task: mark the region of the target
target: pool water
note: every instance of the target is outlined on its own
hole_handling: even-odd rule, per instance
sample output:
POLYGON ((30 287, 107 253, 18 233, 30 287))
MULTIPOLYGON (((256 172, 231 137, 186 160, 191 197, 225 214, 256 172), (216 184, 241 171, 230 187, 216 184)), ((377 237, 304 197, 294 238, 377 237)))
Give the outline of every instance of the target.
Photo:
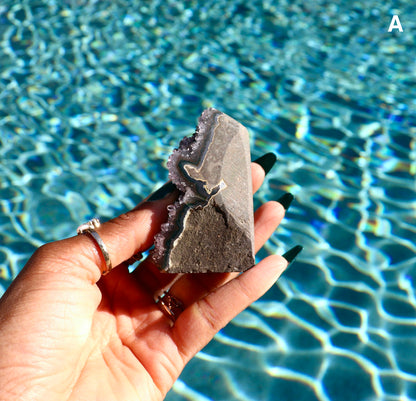
POLYGON ((212 106, 234 117, 249 128, 253 159, 267 152, 275 152, 279 160, 255 198, 256 206, 289 190, 297 197, 285 220, 258 256, 283 252, 299 242, 305 250, 273 288, 219 333, 211 343, 190 362, 166 400, 319 401, 416 400, 416 180, 416 48, 416 9, 409 1, 315 1, 227 0, 185 1, 3 0, 0 6, 0 285, 3 292, 39 244, 72 235, 79 223, 96 215, 108 219, 130 208, 167 179, 166 159, 181 138, 192 133, 201 110, 212 106), (387 32, 392 17, 399 14, 404 31, 387 32))

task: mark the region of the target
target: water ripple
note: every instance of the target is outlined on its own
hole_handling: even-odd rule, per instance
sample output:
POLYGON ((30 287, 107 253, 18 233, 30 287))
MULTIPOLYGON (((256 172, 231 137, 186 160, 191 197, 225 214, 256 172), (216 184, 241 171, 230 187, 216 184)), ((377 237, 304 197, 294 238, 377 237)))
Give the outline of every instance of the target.
POLYGON ((398 401, 416 399, 415 345, 416 301, 414 290, 416 281, 416 162, 415 44, 416 12, 410 3, 376 2, 274 1, 187 1, 65 1, 43 0, 15 2, 3 0, 0 11, 0 287, 6 288, 38 245, 73 234, 79 222, 97 215, 109 218, 132 207, 168 178, 164 165, 169 153, 182 137, 193 132, 197 117, 204 107, 215 106, 244 123, 250 129, 253 158, 272 150, 279 158, 256 197, 256 205, 290 190, 296 199, 281 226, 258 256, 281 252, 300 242, 305 249, 292 267, 264 297, 225 328, 188 366, 166 399, 171 400, 315 400, 348 401, 365 400, 398 401), (401 14, 407 26, 403 34, 389 34, 386 27, 393 11, 401 14))

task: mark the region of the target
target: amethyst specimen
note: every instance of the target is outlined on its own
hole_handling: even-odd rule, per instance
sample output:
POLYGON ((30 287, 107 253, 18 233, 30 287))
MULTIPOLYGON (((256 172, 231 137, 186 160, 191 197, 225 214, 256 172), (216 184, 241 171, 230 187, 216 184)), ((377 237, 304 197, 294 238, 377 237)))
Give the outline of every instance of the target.
POLYGON ((174 273, 229 272, 246 270, 254 265, 254 228, 249 136, 245 127, 224 113, 212 108, 204 111, 200 117, 195 134, 191 137, 184 138, 168 159, 169 177, 181 193, 177 201, 168 207, 169 214, 168 222, 162 225, 160 233, 155 236, 155 247, 152 257, 161 270, 174 273))

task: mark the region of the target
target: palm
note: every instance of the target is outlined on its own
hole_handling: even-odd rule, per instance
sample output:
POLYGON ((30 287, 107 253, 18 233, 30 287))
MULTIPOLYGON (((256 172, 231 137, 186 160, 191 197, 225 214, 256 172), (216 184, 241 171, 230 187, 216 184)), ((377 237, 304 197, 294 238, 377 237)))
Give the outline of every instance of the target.
POLYGON ((167 320, 159 311, 148 289, 142 288, 133 277, 125 268, 121 267, 111 276, 105 277, 99 284, 103 297, 95 315, 92 331, 97 333, 98 337, 96 341, 100 344, 102 357, 101 368, 103 375, 103 387, 109 387, 99 399, 112 399, 134 400, 138 399, 161 400, 167 392, 183 368, 184 361, 173 339, 172 328, 167 320), (108 396, 113 393, 112 398, 108 396))

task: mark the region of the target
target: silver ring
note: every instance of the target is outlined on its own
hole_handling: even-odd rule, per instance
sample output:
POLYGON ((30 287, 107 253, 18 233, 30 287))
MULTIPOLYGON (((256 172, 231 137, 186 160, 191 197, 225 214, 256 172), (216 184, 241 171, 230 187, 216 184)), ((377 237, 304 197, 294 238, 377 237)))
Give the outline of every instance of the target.
POLYGON ((109 253, 104 243, 99 235, 95 230, 95 228, 99 228, 101 224, 98 218, 95 218, 85 223, 80 225, 77 229, 77 235, 84 234, 89 235, 96 243, 100 249, 106 264, 106 270, 102 271, 102 275, 108 274, 112 269, 112 265, 109 253))
POLYGON ((182 312, 185 310, 183 302, 174 296, 169 293, 169 291, 165 291, 162 295, 159 296, 155 302, 161 312, 167 317, 174 323, 182 312))

